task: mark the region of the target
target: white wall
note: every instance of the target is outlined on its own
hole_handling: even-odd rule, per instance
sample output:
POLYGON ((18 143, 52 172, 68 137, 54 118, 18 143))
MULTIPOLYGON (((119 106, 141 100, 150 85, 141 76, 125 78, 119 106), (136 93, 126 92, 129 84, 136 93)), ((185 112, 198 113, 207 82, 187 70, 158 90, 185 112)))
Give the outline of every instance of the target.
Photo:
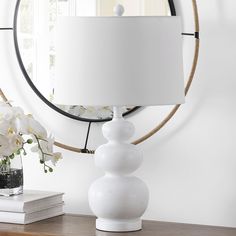
MULTIPOLYGON (((171 122, 159 133, 141 145, 145 156, 144 164, 135 174, 144 179, 149 187, 151 196, 149 206, 144 216, 145 219, 215 225, 231 226, 236 227, 236 149, 234 143, 236 139, 236 108, 235 104, 236 96, 235 60, 236 56, 236 17, 235 13, 236 5, 235 0, 198 0, 201 25, 201 47, 199 64, 194 83, 186 102, 171 122)), ((58 166, 53 174, 44 175, 38 163, 37 157, 33 155, 24 159, 25 175, 25 187, 28 188, 53 190, 65 192, 66 212, 85 214, 90 214, 87 198, 87 191, 92 181, 103 173, 94 167, 92 157, 63 151, 64 159, 58 166)), ((0 32, 0 84, 10 99, 32 113, 54 132, 58 139, 76 145, 82 146, 86 125, 75 122, 61 116, 52 111, 37 98, 26 83, 20 71, 15 58, 11 32, 0 32), (68 131, 66 135, 62 132, 66 129, 68 131)), ((158 108, 148 108, 131 119, 137 127, 136 137, 153 126, 160 113, 158 108)), ((0 26, 6 26, 11 25, 12 8, 14 1, 0 0, 0 26)), ((99 131, 100 127, 96 125, 90 145, 95 146, 103 140, 99 131)), ((187 0, 178 0, 185 6, 187 0)), ((185 26, 186 31, 189 26, 185 26)))

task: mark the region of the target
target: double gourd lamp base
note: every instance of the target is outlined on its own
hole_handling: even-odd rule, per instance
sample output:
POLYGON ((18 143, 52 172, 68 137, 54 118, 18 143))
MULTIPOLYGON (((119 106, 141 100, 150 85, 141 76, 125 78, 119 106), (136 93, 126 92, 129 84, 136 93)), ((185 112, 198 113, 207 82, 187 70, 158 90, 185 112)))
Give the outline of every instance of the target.
MULTIPOLYGON (((143 181, 131 174, 141 165, 142 155, 138 147, 129 143, 134 131, 134 126, 122 117, 121 106, 125 105, 134 106, 163 105, 180 104, 184 102, 184 91, 181 22, 179 17, 160 17, 156 16, 146 17, 119 17, 60 17, 57 22, 56 33, 56 81, 54 89, 55 102, 59 104, 74 105, 107 106, 114 106, 112 121, 105 123, 102 128, 103 134, 108 142, 98 147, 95 153, 95 165, 105 171, 104 176, 96 180, 89 189, 89 204, 91 209, 97 217, 96 228, 105 231, 123 232, 140 230, 142 228, 141 217, 147 208, 149 195, 147 186, 143 181)), ((115 8, 116 15, 122 15, 123 7, 119 5, 115 8)))
POLYGON ((97 149, 95 153, 95 162, 96 166, 104 170, 106 174, 94 182, 89 189, 89 203, 92 210, 99 218, 96 221, 96 228, 100 230, 113 231, 133 231, 141 229, 141 220, 140 218, 146 209, 148 202, 149 195, 147 186, 143 181, 136 177, 131 175, 141 164, 142 160, 142 155, 138 147, 127 142, 132 136, 134 132, 134 127, 132 123, 123 119, 120 107, 114 107, 113 119, 103 125, 102 129, 104 137, 109 141, 97 149))

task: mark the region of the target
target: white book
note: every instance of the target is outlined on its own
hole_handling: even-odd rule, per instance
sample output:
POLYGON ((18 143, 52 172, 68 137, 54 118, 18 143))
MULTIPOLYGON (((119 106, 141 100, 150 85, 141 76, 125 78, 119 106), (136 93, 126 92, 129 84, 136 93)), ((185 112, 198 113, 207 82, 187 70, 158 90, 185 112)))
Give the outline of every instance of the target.
POLYGON ((24 193, 19 195, 7 197, 3 196, 0 196, 0 211, 15 212, 22 212, 29 213, 46 209, 62 203, 62 201, 63 193, 45 191, 31 190, 24 190, 24 193))
POLYGON ((11 212, 7 212, 1 211, 0 214, 0 222, 6 223, 23 224, 27 224, 38 221, 61 215, 64 214, 63 211, 63 204, 59 204, 59 205, 46 209, 40 211, 29 213, 11 212))

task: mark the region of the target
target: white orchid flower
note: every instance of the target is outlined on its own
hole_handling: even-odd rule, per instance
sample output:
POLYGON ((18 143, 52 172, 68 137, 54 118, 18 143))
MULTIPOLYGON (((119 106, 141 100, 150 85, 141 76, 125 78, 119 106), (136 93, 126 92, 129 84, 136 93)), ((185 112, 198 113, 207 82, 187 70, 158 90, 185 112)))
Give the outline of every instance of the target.
POLYGON ((25 116, 24 113, 24 111, 19 107, 11 107, 11 109, 13 113, 14 118, 19 118, 25 116))
POLYGON ((15 151, 13 150, 8 138, 6 136, 2 135, 0 135, 0 156, 1 156, 5 157, 10 155, 15 151))
POLYGON ((0 134, 3 135, 7 135, 9 131, 10 127, 11 126, 9 121, 0 120, 0 134))
POLYGON ((45 173, 54 171, 49 165, 44 162, 50 161, 54 165, 62 158, 61 153, 57 152, 53 153, 54 138, 50 135, 49 137, 46 130, 38 121, 34 120, 33 115, 25 115, 23 111, 20 107, 12 107, 8 104, 4 102, 0 102, 0 159, 15 157, 11 154, 17 153, 23 149, 25 154, 24 144, 29 144, 36 143, 31 149, 32 152, 37 152, 39 156, 41 164, 43 164, 45 173), (28 136, 32 137, 32 139, 26 137, 28 136), (24 137, 26 136, 24 141, 24 137))
POLYGON ((50 135, 50 136, 45 139, 47 141, 42 141, 42 145, 41 146, 44 152, 49 154, 53 153, 53 147, 54 141, 54 137, 50 135))
POLYGON ((21 148, 22 148, 24 140, 22 137, 22 136, 14 134, 9 134, 7 137, 9 141, 10 149, 11 147, 12 152, 11 154, 16 152, 21 148))
MULTIPOLYGON (((34 120, 34 118, 30 115, 28 115, 27 118, 27 127, 24 127, 24 129, 28 130, 27 131, 27 134, 32 134, 37 136, 38 137, 43 139, 47 137, 47 132, 46 130, 38 121, 34 120)), ((21 128, 23 129, 23 127, 21 128)))
POLYGON ((62 159, 62 154, 59 152, 54 152, 56 153, 52 153, 52 155, 51 159, 50 159, 53 165, 56 166, 57 162, 62 159))
POLYGON ((6 134, 10 133, 17 132, 16 127, 17 120, 24 115, 23 111, 21 108, 17 107, 11 107, 8 105, 0 105, 0 133, 2 134, 6 134))
POLYGON ((57 162, 61 159, 62 159, 62 157, 61 153, 57 152, 54 153, 53 151, 54 137, 52 137, 51 135, 45 139, 41 140, 37 140, 39 141, 40 148, 38 145, 38 144, 32 147, 31 150, 33 152, 41 152, 40 157, 39 155, 40 160, 44 161, 46 162, 51 161, 51 163, 55 166, 57 162), (43 155, 42 153, 43 151, 43 155))
POLYGON ((13 120, 14 115, 12 110, 11 107, 3 106, 4 107, 0 107, 0 120, 3 121, 1 120, 10 121, 12 118, 13 120))

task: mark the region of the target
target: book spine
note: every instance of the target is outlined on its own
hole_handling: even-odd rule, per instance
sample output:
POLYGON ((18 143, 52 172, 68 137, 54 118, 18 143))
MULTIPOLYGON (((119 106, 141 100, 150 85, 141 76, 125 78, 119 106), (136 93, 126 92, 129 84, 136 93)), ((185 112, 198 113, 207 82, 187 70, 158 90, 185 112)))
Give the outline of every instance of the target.
POLYGON ((24 210, 23 203, 16 202, 12 201, 8 201, 0 200, 0 211, 13 212, 20 212, 20 213, 24 212, 24 210))
POLYGON ((5 212, 0 212, 0 222, 7 223, 23 224, 24 224, 25 218, 25 214, 21 213, 5 212))

